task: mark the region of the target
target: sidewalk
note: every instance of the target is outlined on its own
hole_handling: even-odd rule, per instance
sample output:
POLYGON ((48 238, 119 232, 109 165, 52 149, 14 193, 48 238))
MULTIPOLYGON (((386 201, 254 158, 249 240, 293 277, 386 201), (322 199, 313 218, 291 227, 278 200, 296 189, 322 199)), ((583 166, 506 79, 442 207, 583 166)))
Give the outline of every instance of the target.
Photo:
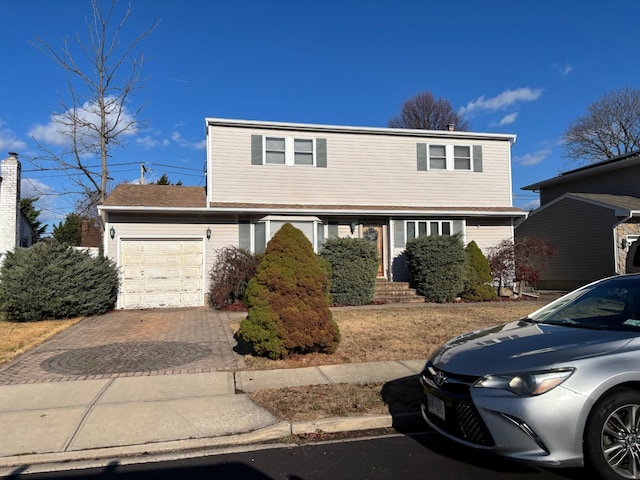
MULTIPOLYGON (((136 463, 143 454, 146 462, 176 456, 199 456, 226 447, 281 440, 292 434, 349 431, 390 427, 399 423, 389 415, 326 419, 312 422, 291 423, 280 421, 250 400, 248 394, 257 389, 323 384, 385 382, 418 374, 425 363, 421 360, 398 362, 378 362, 264 371, 214 372, 172 375, 138 376, 28 384, 0 385, 0 476, 107 465, 116 463, 136 463)), ((417 413, 408 420, 417 421, 417 413)))

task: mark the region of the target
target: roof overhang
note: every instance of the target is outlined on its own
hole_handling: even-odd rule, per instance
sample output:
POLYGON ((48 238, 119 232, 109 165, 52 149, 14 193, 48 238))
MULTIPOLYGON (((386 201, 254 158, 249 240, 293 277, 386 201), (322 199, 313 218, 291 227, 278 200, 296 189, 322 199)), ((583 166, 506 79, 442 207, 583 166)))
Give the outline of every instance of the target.
POLYGON ((245 215, 249 214, 272 215, 311 215, 366 216, 371 217, 378 216, 400 216, 404 217, 441 216, 470 217, 491 217, 514 218, 525 217, 528 213, 518 209, 502 209, 458 207, 389 207, 367 208, 363 207, 299 206, 262 206, 258 205, 252 206, 246 205, 244 206, 213 206, 206 208, 186 208, 135 206, 99 206, 98 210, 102 212, 177 214, 238 214, 245 215))
POLYGON ((484 133, 456 131, 428 130, 373 127, 349 126, 317 124, 260 121, 209 117, 205 119, 206 126, 235 127, 257 129, 269 129, 327 133, 344 133, 377 135, 421 137, 472 140, 495 140, 508 141, 513 145, 518 137, 514 134, 484 133))

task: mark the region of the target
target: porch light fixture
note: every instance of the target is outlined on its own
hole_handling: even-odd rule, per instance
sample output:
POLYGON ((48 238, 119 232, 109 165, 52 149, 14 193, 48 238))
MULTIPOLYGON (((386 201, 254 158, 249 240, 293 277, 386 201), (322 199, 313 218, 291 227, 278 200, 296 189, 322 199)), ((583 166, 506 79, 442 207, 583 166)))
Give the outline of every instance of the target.
POLYGON ((206 236, 207 240, 210 240, 212 231, 211 230, 210 228, 207 228, 206 232, 206 236))
POLYGON ((358 224, 356 224, 358 223, 354 221, 350 223, 350 228, 351 234, 354 234, 356 230, 358 224))
POLYGON ((115 236, 115 230, 113 226, 111 226, 111 228, 109 230, 110 238, 113 240, 115 236))

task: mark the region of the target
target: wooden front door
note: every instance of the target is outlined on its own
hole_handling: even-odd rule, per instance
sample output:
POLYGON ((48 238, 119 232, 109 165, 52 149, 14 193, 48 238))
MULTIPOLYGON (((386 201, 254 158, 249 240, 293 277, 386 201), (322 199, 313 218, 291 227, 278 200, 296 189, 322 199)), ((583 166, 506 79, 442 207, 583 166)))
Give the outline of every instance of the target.
POLYGON ((379 277, 384 277, 384 252, 383 229, 383 225, 379 224, 362 224, 362 238, 376 243, 378 251, 379 257, 379 265, 377 275, 379 277))

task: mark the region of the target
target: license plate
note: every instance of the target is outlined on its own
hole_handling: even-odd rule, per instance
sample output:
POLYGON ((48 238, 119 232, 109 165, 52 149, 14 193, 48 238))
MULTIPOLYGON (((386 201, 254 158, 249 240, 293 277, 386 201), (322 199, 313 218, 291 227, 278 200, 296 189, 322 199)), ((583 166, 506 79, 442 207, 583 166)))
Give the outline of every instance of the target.
POLYGON ((443 421, 445 421, 445 407, 444 402, 440 399, 432 395, 428 394, 427 397, 428 409, 429 413, 433 414, 439 418, 443 421))

